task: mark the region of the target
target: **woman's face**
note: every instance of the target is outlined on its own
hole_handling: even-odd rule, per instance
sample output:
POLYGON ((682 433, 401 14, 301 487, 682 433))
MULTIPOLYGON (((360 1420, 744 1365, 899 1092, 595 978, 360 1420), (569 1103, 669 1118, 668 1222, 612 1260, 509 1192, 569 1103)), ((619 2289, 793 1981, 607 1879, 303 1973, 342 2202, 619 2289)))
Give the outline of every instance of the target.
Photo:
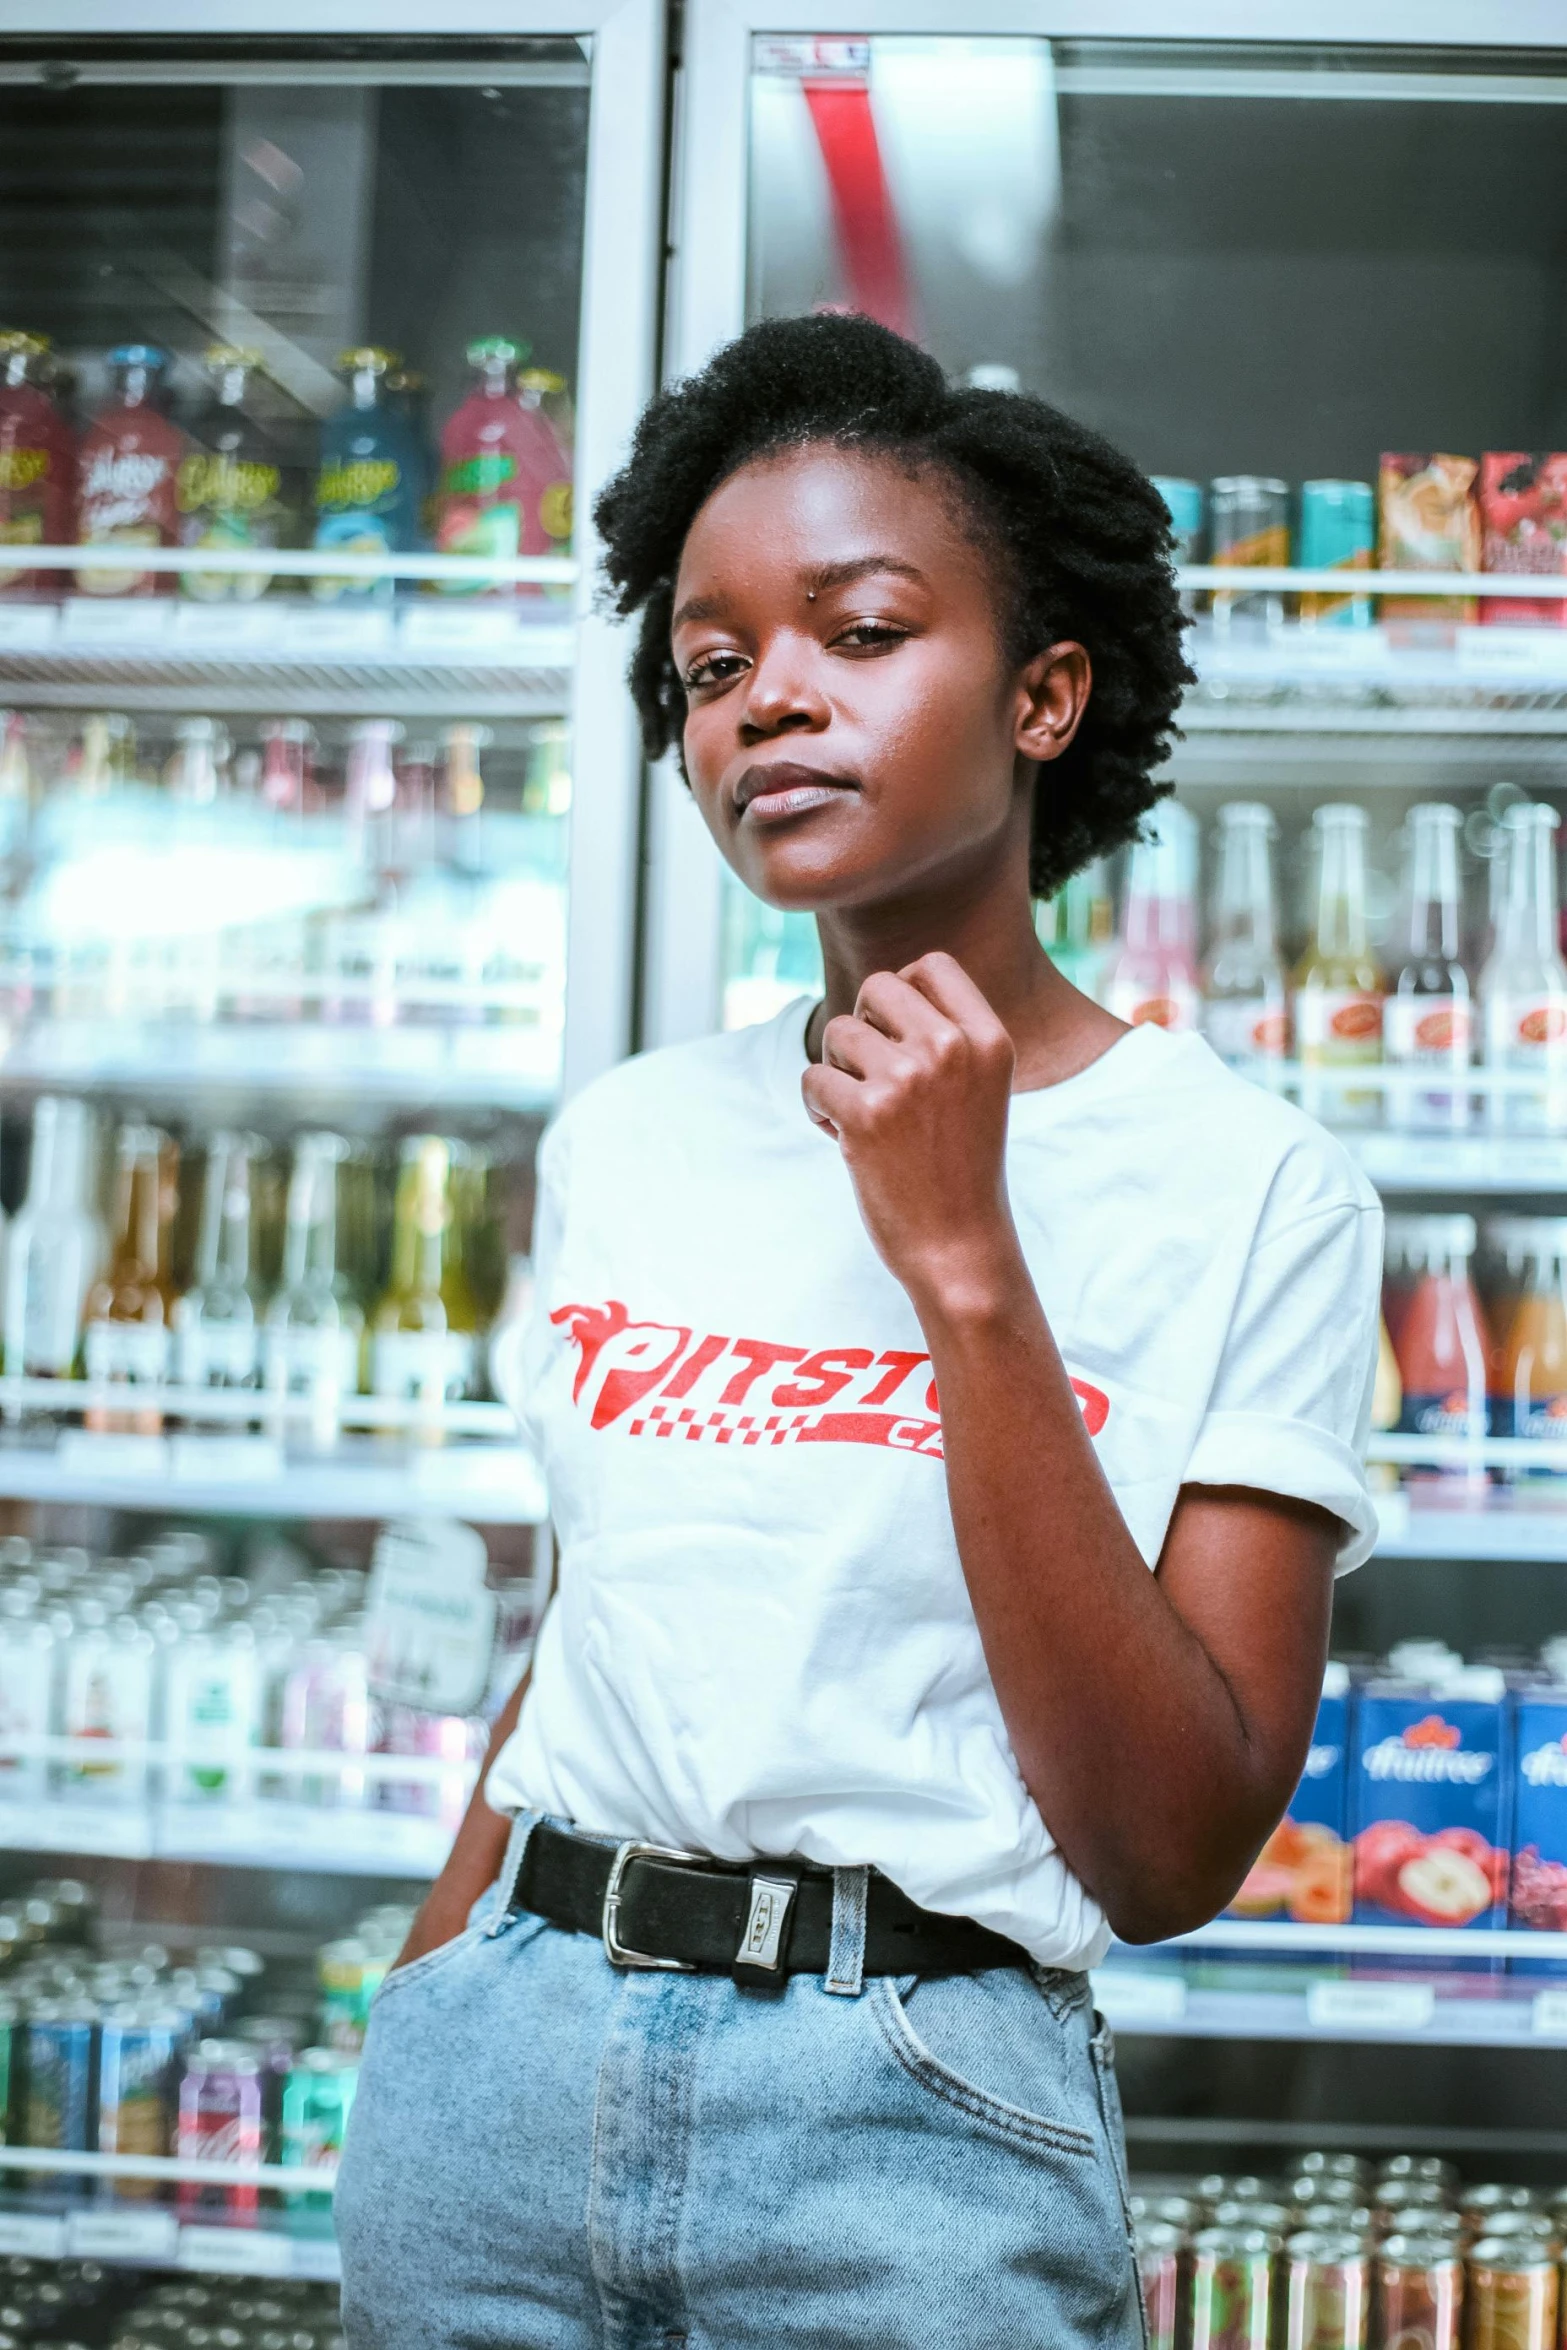
POLYGON ((995 580, 955 511, 955 494, 935 472, 912 471, 893 458, 816 443, 750 463, 723 482, 699 511, 687 536, 676 584, 671 644, 689 707, 683 736, 687 771, 703 816, 728 862, 758 897, 784 908, 862 907, 977 876, 1000 860, 1026 861, 1033 773, 1029 761, 1056 756, 1073 733, 1088 692, 1088 660, 1078 647, 1053 648, 1019 672, 1003 656, 995 580))

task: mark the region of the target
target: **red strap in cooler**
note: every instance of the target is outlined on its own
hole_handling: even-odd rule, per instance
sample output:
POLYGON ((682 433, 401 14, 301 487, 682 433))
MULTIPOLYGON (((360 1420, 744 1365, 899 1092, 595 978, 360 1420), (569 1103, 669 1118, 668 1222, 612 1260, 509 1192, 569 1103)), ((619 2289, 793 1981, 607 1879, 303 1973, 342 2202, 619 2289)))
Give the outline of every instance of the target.
POLYGON ((802 86, 824 162, 849 294, 854 308, 905 334, 912 332, 913 311, 901 236, 881 153, 869 87, 863 81, 838 77, 804 80, 802 86))

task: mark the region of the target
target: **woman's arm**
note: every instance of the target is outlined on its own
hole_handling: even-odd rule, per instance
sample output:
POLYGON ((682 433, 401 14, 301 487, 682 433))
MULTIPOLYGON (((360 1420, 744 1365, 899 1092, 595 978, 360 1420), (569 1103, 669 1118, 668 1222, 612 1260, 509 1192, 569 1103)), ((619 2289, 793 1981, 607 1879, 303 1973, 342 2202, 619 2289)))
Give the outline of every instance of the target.
POLYGON ((873 1241, 914 1302, 933 1359, 956 1540, 993 1682, 1022 1777, 1067 1860, 1125 1940, 1153 1940, 1205 1921, 1231 1896, 1292 1792, 1308 1749, 1326 1647, 1337 1524, 1326 1512, 1255 1492, 1184 1489, 1155 1576, 1148 1573, 1101 1468, 1022 1253, 1007 1200, 1003 1149, 1014 1052, 1005 1030, 955 961, 941 955, 866 982, 855 1016, 827 1024, 823 1065, 805 1073, 810 1114, 837 1134, 873 1241))
POLYGON ((505 1852, 511 1823, 508 1817, 491 1809, 484 1794, 490 1769, 515 1727, 531 1674, 526 1671, 494 1722, 479 1778, 445 1865, 421 1907, 395 1965, 400 1966, 456 1937, 464 1928, 473 1903, 497 1877, 505 1852))

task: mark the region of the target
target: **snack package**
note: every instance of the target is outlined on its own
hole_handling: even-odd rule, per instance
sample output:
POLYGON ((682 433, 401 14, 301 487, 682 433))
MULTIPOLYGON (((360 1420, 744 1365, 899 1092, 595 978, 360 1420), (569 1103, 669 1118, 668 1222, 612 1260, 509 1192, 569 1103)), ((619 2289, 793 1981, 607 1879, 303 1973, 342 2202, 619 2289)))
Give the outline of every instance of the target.
POLYGON ((1348 1668, 1334 1660, 1325 1670, 1319 1710, 1303 1775, 1284 1819, 1270 1836, 1226 1914, 1257 1919, 1284 1917, 1300 1923, 1335 1924, 1349 1920, 1352 1895, 1350 1845, 1345 1841, 1351 1692, 1348 1668))
POLYGON ((1355 1922, 1454 1929, 1503 1925, 1510 1877, 1513 1730, 1512 1705, 1500 1670, 1481 1667, 1460 1670, 1422 1686, 1404 1682, 1372 1682, 1359 1695, 1351 1771, 1355 1922))
MULTIPOLYGON (((1567 572, 1567 453, 1488 452, 1482 457, 1479 490, 1482 528, 1482 559, 1484 571, 1516 576, 1560 576, 1567 572)), ((1567 625, 1567 599, 1521 599, 1481 598, 1479 616, 1483 624, 1567 625)))
MULTIPOLYGON (((1567 1686, 1524 1690, 1516 1701, 1517 1742, 1510 1913, 1514 1927, 1537 1932, 1567 1932, 1567 1686)), ((1514 1962, 1525 1971, 1559 1971, 1564 1962, 1543 1959, 1514 1962)))
MULTIPOLYGON (((1476 485, 1479 469, 1474 459, 1452 455, 1384 453, 1379 463, 1379 568, 1390 570, 1473 573, 1480 568, 1481 537, 1476 485)), ((1383 619, 1430 620, 1474 620, 1474 598, 1391 598, 1380 601, 1383 619)))

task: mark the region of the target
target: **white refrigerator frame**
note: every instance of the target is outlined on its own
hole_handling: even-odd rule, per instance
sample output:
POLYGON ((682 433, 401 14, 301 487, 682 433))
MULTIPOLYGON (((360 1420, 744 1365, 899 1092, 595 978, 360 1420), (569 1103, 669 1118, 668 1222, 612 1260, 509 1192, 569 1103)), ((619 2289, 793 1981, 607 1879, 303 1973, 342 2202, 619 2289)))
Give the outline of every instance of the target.
MULTIPOLYGON (((671 194, 670 267, 664 346, 666 383, 691 373, 745 324, 748 211, 747 167, 751 46, 754 34, 1019 36, 1337 46, 1567 51, 1567 0, 1277 0, 1047 0, 686 0, 681 57, 676 69, 671 194)), ((650 777, 641 1042, 652 1047, 708 1033, 718 1024, 723 867, 671 759, 650 777)))
POLYGON ((70 46, 72 38, 261 38, 538 36, 592 39, 577 398, 575 660, 569 707, 574 785, 570 826, 566 1016, 562 1094, 564 1098, 626 1054, 632 1041, 639 839, 643 767, 639 733, 625 684, 626 632, 593 606, 598 554, 590 514, 597 491, 622 460, 637 417, 655 383, 661 273, 667 84, 665 0, 409 0, 0 0, 0 33, 70 46))

